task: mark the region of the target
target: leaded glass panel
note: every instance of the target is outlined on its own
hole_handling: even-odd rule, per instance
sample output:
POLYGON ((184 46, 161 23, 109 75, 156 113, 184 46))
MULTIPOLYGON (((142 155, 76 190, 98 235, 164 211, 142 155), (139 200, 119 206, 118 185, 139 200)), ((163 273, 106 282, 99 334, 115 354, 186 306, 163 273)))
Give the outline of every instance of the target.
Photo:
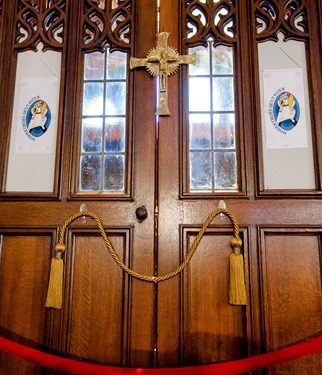
POLYGON ((126 133, 127 81, 127 66, 128 58, 126 53, 116 51, 111 53, 107 47, 104 53, 98 52, 85 53, 84 66, 82 125, 82 139, 79 190, 84 192, 107 193, 120 193, 125 192, 126 174, 125 162, 126 158, 126 133))
POLYGON ((209 39, 207 48, 201 46, 190 48, 190 53, 197 52, 197 62, 195 66, 189 66, 189 180, 189 191, 194 193, 203 192, 234 191, 238 190, 237 174, 236 138, 235 119, 235 100, 233 47, 220 45, 214 47, 213 40, 209 39))

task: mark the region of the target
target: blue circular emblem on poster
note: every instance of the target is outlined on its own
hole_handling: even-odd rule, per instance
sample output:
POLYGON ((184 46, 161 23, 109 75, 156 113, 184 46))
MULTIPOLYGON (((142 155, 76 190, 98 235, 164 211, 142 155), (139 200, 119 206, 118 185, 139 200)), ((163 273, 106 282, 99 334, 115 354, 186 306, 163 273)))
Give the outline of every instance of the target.
POLYGON ((26 127, 31 136, 38 138, 42 136, 48 129, 50 125, 51 121, 51 112, 49 107, 45 101, 39 98, 37 100, 33 101, 27 109, 25 117, 26 127))
POLYGON ((300 107, 298 101, 294 95, 287 91, 282 91, 276 98, 272 108, 275 121, 277 125, 285 131, 290 131, 294 129, 298 122, 300 117, 300 107))

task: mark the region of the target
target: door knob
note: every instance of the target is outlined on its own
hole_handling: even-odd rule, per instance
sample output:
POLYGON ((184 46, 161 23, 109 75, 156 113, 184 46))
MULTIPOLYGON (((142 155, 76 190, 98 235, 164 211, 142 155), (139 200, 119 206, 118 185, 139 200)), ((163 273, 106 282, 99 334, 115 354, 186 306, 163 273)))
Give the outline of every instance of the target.
POLYGON ((146 219, 148 215, 147 210, 145 206, 141 206, 137 208, 135 212, 136 214, 136 218, 137 216, 138 221, 142 222, 143 221, 146 219))

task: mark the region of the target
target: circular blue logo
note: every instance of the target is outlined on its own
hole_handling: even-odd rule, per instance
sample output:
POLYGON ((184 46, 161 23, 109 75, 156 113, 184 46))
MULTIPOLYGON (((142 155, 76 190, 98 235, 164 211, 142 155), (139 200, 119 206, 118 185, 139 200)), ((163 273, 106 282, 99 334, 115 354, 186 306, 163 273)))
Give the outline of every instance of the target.
POLYGON ((290 131, 294 129, 298 122, 300 117, 300 107, 298 101, 294 95, 287 91, 282 91, 275 99, 272 110, 275 122, 279 127, 285 131, 290 131))
POLYGON ((38 138, 42 136, 48 129, 50 125, 51 121, 51 112, 49 107, 45 101, 37 97, 37 100, 33 101, 29 106, 26 112, 25 117, 26 129, 32 137, 38 138))

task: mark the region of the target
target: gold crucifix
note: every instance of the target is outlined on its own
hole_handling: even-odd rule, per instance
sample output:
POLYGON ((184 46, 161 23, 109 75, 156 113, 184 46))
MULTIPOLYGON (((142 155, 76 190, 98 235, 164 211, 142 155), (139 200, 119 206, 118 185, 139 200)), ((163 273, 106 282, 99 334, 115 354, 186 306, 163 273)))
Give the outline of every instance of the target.
POLYGON ((176 73, 179 67, 179 64, 196 64, 196 53, 189 55, 179 55, 178 51, 173 47, 168 46, 168 38, 171 33, 165 32, 157 33, 157 46, 148 52, 146 58, 137 58, 131 57, 130 62, 130 68, 133 69, 139 67, 146 67, 149 73, 154 76, 159 76, 159 104, 155 115, 171 115, 168 106, 168 76, 176 73))

